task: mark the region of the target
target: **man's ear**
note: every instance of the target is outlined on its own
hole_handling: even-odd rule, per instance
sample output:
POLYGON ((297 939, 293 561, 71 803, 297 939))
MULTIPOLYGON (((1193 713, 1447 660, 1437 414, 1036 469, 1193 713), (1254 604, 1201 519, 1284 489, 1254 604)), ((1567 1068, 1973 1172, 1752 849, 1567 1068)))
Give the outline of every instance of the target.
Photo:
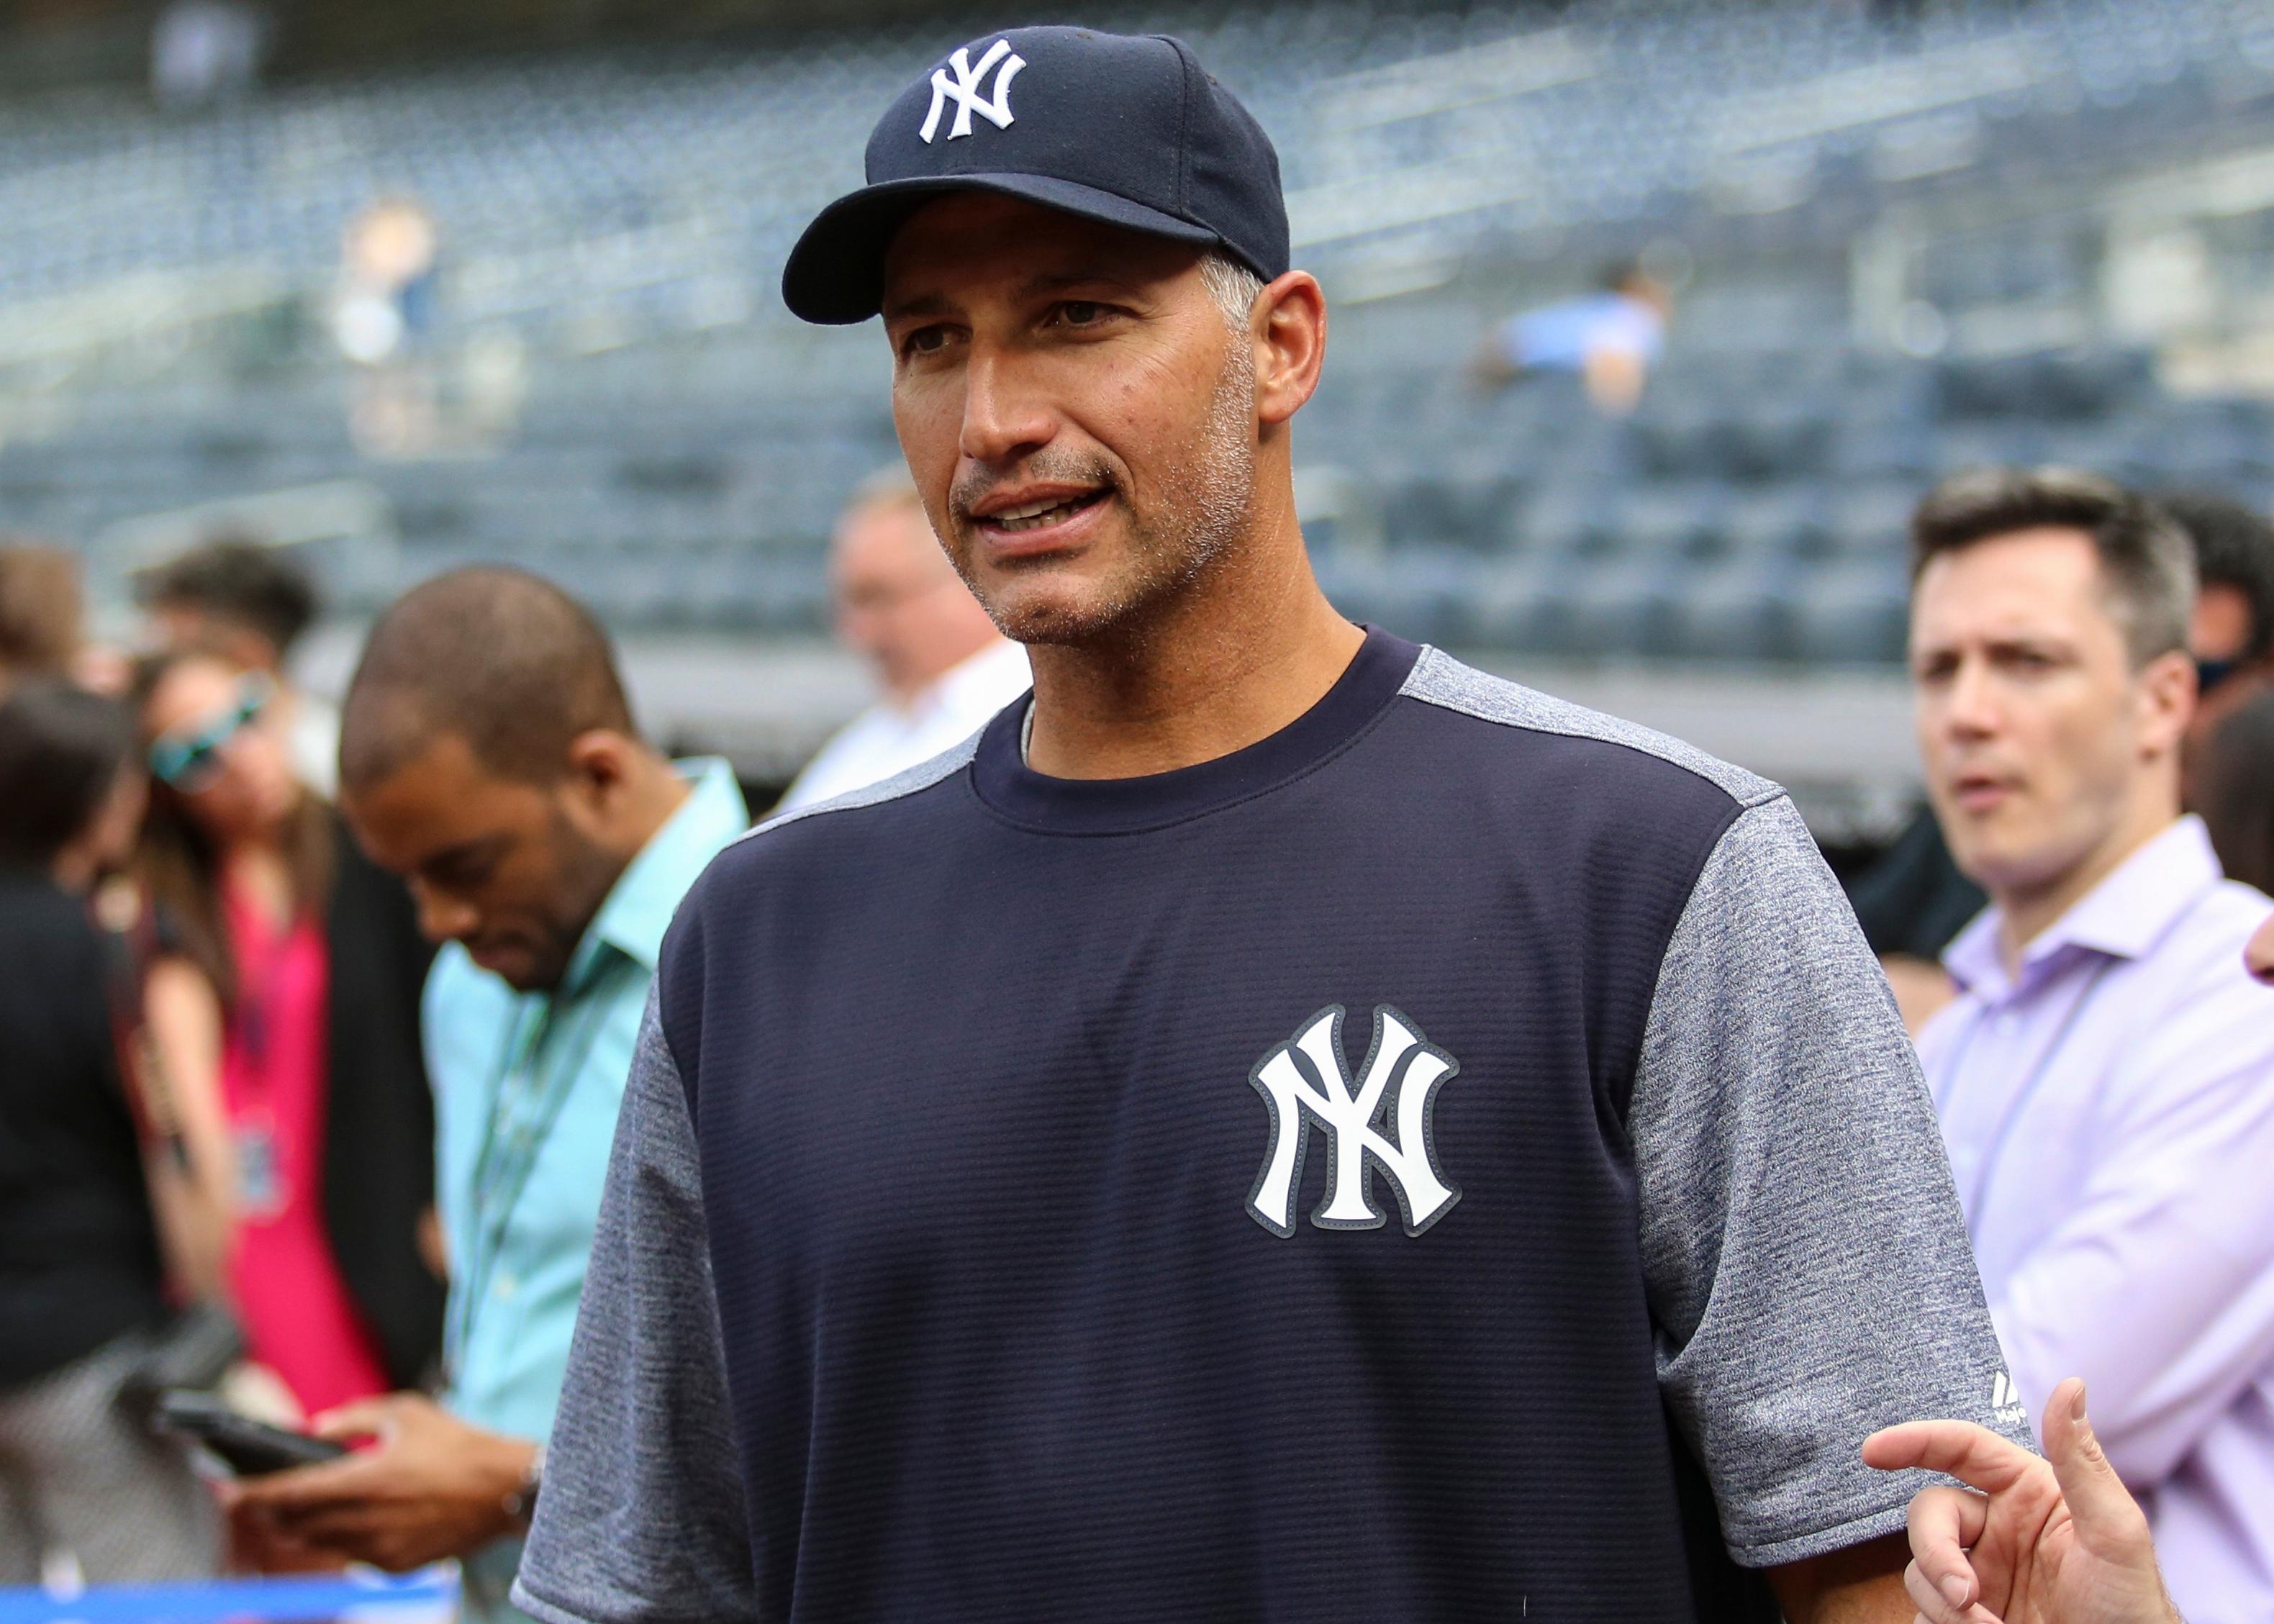
POLYGON ((603 819, 619 802, 632 776, 632 755, 639 747, 622 733, 599 727, 577 735, 569 745, 568 756, 569 793, 603 819))
POLYGON ((1257 296, 1250 313, 1251 341, 1255 350, 1256 411, 1266 427, 1285 423, 1311 398, 1318 385, 1326 347, 1327 315, 1323 294, 1315 278, 1305 271, 1289 271, 1266 286, 1257 296))
POLYGON ((2184 651, 2173 650, 2156 658, 2142 669, 2137 682, 2142 748, 2144 753, 2158 756, 2177 750, 2193 718, 2198 697, 2198 675, 2193 661, 2184 651))

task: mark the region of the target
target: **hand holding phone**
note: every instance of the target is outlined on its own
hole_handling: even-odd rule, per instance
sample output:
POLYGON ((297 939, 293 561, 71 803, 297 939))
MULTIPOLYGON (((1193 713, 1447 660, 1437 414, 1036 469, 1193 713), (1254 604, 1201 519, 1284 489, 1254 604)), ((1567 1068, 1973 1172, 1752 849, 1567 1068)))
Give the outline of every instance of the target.
POLYGON ((261 1423, 233 1409, 215 1394, 170 1388, 159 1395, 153 1423, 156 1431, 198 1443, 225 1463, 237 1477, 254 1477, 335 1459, 346 1452, 343 1445, 261 1423))

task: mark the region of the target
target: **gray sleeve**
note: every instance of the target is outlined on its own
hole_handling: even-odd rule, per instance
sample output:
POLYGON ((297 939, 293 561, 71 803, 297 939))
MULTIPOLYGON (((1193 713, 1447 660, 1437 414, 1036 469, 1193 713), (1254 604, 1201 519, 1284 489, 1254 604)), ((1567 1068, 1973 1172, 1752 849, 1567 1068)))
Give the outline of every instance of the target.
POLYGON ((1857 1457, 1862 1440, 1883 1425, 1928 1417, 1971 1419, 2028 1443, 2019 1407, 1995 1408, 2001 1363, 1939 1135, 1914 1051, 1853 915, 1788 800, 1780 797, 1744 810, 1710 855, 1668 949, 1645 1034, 1630 1116, 1638 1178, 1643 1265, 1659 1338, 1660 1381, 1671 1411, 1712 1481, 1730 1555, 1750 1568, 1796 1561, 1901 1530, 1908 1500, 1927 1478, 1874 1472, 1857 1457))
POLYGON ((756 1619, 757 1607, 692 1128, 679 1071, 662 1033, 651 993, 628 1082, 538 1507, 511 1599, 547 1624, 670 1624, 756 1619))

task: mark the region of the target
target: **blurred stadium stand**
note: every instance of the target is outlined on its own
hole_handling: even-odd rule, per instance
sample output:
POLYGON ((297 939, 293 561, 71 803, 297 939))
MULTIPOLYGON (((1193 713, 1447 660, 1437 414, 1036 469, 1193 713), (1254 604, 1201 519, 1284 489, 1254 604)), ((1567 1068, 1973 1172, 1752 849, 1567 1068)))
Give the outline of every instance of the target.
MULTIPOLYGON (((1454 646, 1548 658, 1885 666, 1901 654, 1903 517, 1926 479, 1977 461, 2059 460, 2269 501, 2274 482, 2274 13, 2259 0, 1961 0, 1917 7, 1586 0, 1434 11, 1329 2, 1100 16, 1183 33, 1272 130, 1284 163, 1299 261, 1321 270, 1337 310, 1326 385, 1297 426, 1306 516, 1329 589, 1350 611, 1454 646), (1488 320, 1579 285, 1602 260, 1669 254, 1687 275, 1668 356, 1631 419, 1604 420, 1555 379, 1480 395, 1461 368, 1488 320)), ((962 20, 921 27, 738 34, 290 77, 206 111, 159 113, 138 90, 101 86, 0 95, 0 524, 82 545, 102 577, 230 515, 305 545, 351 612, 433 570, 471 559, 516 559, 555 576, 635 631, 814 635, 826 625, 822 539, 842 494, 895 453, 876 335, 801 328, 779 309, 772 278, 811 209, 855 181, 869 120, 962 20), (397 371, 440 426, 389 449, 350 425, 373 379, 340 358, 328 334, 344 227, 374 199, 418 198, 444 241, 433 331, 397 371)))

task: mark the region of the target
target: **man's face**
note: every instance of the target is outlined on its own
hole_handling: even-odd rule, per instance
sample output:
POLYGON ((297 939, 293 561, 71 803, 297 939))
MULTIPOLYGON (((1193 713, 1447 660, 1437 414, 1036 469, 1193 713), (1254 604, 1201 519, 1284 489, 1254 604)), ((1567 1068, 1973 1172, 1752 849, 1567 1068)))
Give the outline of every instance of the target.
POLYGON ((903 500, 858 507, 844 517, 834 538, 830 562, 840 637, 872 663, 885 688, 903 700, 913 696, 995 635, 986 616, 949 563, 922 510, 903 500))
POLYGON ((895 357, 893 410, 901 444, 930 515, 957 568, 1003 631, 1021 642, 1080 643, 1139 620, 1204 573, 1246 530, 1253 500, 1257 440, 1254 352, 1245 331, 1235 332, 1206 288, 1194 248, 1005 198, 971 192, 929 204, 900 231, 886 261, 884 320, 895 357))
POLYGON ((342 808, 373 860, 405 879, 417 903, 421 930, 430 940, 462 942, 475 962, 523 992, 557 987, 580 938, 624 866, 596 839, 590 809, 570 774, 549 786, 499 777, 485 769, 461 735, 442 732, 424 753, 374 785, 343 790, 342 808))
POLYGON ((1917 729, 1931 800, 1959 868, 1993 893, 2053 885, 2105 846, 2133 808, 2141 776, 2172 750, 2183 717, 2168 701, 2169 682, 2150 682, 2135 670, 2090 537, 2073 530, 2048 527, 1989 539, 1931 560, 1914 593, 1910 643, 1917 729))

